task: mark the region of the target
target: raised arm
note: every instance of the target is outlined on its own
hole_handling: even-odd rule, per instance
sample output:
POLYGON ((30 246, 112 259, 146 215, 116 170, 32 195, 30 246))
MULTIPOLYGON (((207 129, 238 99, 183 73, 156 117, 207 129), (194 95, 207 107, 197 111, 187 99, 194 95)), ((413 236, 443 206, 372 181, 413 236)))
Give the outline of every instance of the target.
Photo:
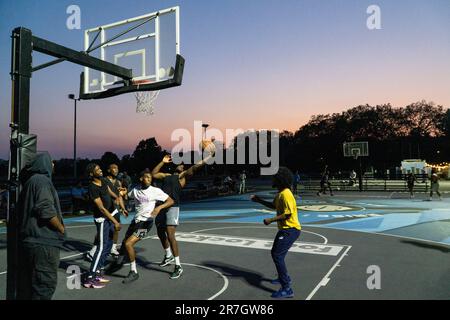
POLYGON ((205 158, 181 173, 180 173, 179 177, 180 181, 181 179, 185 179, 191 177, 195 172, 196 171, 206 164, 207 161, 212 158, 212 155, 210 155, 205 158))
POLYGON ((260 197, 256 195, 252 195, 251 198, 252 201, 255 202, 259 203, 271 209, 275 210, 276 208, 273 202, 266 201, 261 198, 260 197))
POLYGON ((166 155, 162 160, 152 171, 152 176, 154 179, 158 179, 161 180, 170 175, 170 174, 165 173, 161 173, 159 172, 164 165, 164 164, 172 162, 171 157, 168 155, 166 155))

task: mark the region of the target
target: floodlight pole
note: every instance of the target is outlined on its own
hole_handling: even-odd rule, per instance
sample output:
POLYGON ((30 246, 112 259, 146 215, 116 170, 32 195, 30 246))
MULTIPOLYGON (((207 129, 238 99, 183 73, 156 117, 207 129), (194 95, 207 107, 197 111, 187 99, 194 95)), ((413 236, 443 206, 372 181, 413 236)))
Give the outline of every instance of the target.
MULTIPOLYGON (((206 130, 209 126, 209 124, 202 124, 202 126, 204 129, 204 140, 206 140, 206 130)), ((207 165, 204 166, 205 170, 204 168, 205 172, 205 176, 207 176, 208 172, 207 174, 207 165)), ((202 154, 202 160, 203 158, 203 150, 201 150, 202 154)))
POLYGON ((76 99, 74 94, 70 94, 69 93, 68 98, 74 101, 74 136, 73 153, 73 157, 74 175, 74 179, 77 179, 77 157, 76 153, 77 149, 76 147, 77 139, 77 101, 81 100, 80 99, 76 99))

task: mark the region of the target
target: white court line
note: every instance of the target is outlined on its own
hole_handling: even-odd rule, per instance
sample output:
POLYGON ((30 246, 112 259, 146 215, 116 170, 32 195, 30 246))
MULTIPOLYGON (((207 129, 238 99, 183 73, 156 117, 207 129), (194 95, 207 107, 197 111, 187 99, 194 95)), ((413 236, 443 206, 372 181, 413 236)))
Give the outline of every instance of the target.
POLYGON ((330 280, 330 276, 336 267, 340 266, 340 264, 339 264, 347 254, 348 252, 351 248, 351 246, 348 246, 348 248, 346 250, 328 272, 322 279, 319 283, 308 296, 306 299, 307 300, 311 300, 313 297, 321 287, 326 286, 330 280))
MULTIPOLYGON (((199 230, 191 232, 189 233, 196 233, 200 232, 213 230, 228 229, 248 228, 263 229, 277 229, 273 227, 263 227, 239 226, 235 226, 233 227, 225 227, 211 228, 199 230)), ((320 234, 304 230, 301 230, 301 232, 303 232, 313 234, 318 236, 325 240, 323 244, 328 244, 328 239, 324 236, 320 234)))
MULTIPOLYGON (((188 263, 180 263, 183 265, 195 266, 196 267, 201 268, 212 271, 220 275, 224 281, 224 285, 221 290, 220 290, 212 296, 206 299, 209 300, 213 300, 219 296, 224 292, 227 290, 229 283, 228 278, 220 272, 214 269, 205 266, 188 263)), ((79 256, 84 254, 84 252, 80 253, 79 253, 63 257, 63 258, 59 259, 62 260, 79 256)), ((75 227, 89 227, 93 225, 84 225, 82 226, 72 226, 75 227)), ((143 240, 154 238, 150 236, 142 239, 143 240)), ((75 276, 76 275, 72 275, 65 277, 68 279, 75 276)), ((8 273, 5 271, 1 273, 0 274, 0 275, 8 273)))
POLYGON ((68 226, 64 227, 67 229, 83 228, 84 227, 94 227, 97 225, 93 224, 88 224, 84 225, 70 226, 68 226))
POLYGON ((363 203, 360 202, 356 204, 363 205, 372 206, 381 207, 385 207, 389 205, 372 204, 368 203, 363 203))
POLYGON ((208 300, 213 300, 220 295, 228 288, 229 282, 227 277, 218 271, 214 269, 204 266, 188 263, 181 263, 183 266, 183 264, 186 265, 194 266, 212 271, 218 274, 222 277, 224 281, 224 285, 221 290, 212 296, 207 299, 208 300))
POLYGON ((427 242, 444 246, 449 246, 450 248, 450 244, 449 244, 442 242, 436 241, 417 238, 405 236, 396 235, 383 233, 376 232, 364 231, 345 229, 339 229, 332 227, 325 226, 321 225, 322 226, 307 224, 305 224, 306 226, 315 228, 319 228, 328 229, 347 232, 354 232, 368 234, 385 236, 390 237, 407 239, 414 240, 422 242, 427 242))
MULTIPOLYGON (((224 281, 224 284, 222 288, 216 293, 212 296, 206 299, 209 300, 213 300, 219 296, 224 292, 226 291, 229 285, 229 281, 227 277, 225 275, 218 271, 214 269, 205 266, 189 263, 181 263, 181 265, 185 265, 192 266, 212 271, 220 275, 224 281)), ((65 278, 70 279, 79 275, 74 274, 69 276, 65 278)), ((126 266, 130 264, 128 263, 123 265, 126 266)), ((149 238, 144 238, 147 239, 149 238)), ((154 262, 149 262, 152 263, 154 262)))

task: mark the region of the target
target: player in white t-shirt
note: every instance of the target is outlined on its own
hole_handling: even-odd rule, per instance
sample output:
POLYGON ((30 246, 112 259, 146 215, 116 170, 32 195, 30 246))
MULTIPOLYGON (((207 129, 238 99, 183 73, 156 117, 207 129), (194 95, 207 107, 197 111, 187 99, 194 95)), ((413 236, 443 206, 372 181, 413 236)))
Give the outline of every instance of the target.
POLYGON ((113 269, 115 271, 122 266, 125 253, 128 255, 131 265, 131 269, 128 275, 122 282, 126 284, 137 280, 139 277, 136 266, 136 255, 134 246, 148 234, 152 227, 154 222, 154 218, 159 214, 161 210, 171 207, 174 203, 173 199, 166 194, 161 189, 151 186, 152 178, 151 170, 144 170, 140 175, 140 185, 132 189, 128 194, 128 199, 135 199, 136 214, 125 235, 120 252, 120 255, 113 269), (161 205, 157 206, 156 205, 157 200, 163 202, 161 205))

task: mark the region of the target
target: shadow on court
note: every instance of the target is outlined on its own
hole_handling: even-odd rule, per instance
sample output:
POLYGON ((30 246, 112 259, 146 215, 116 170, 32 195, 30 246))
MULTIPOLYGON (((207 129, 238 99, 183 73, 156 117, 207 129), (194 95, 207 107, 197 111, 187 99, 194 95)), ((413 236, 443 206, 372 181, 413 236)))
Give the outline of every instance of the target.
POLYGON ((403 240, 400 242, 407 244, 413 245, 421 248, 435 250, 441 251, 443 253, 450 253, 450 249, 448 246, 436 244, 427 243, 411 240, 403 240))
POLYGON ((261 273, 254 272, 254 271, 227 264, 220 262, 210 262, 206 261, 201 264, 212 269, 220 270, 225 276, 232 278, 240 278, 247 282, 250 285, 261 290, 272 293, 275 291, 271 288, 267 287, 262 282, 270 282, 272 279, 265 278, 261 273))

